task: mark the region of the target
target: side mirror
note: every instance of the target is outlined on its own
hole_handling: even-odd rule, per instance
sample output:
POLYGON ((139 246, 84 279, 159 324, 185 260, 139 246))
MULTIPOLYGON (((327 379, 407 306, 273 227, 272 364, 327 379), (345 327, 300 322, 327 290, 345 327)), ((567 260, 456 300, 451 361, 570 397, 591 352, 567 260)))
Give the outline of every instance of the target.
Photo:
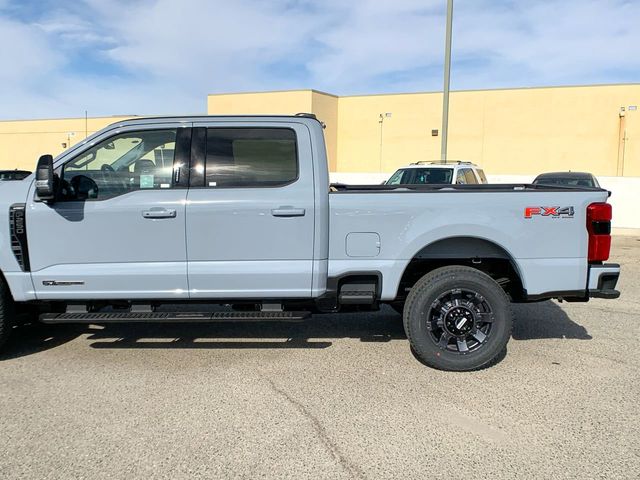
POLYGON ((38 161, 36 172, 36 179, 35 183, 36 193, 38 197, 41 201, 53 201, 55 198, 54 177, 53 168, 53 159, 52 155, 42 155, 38 161))

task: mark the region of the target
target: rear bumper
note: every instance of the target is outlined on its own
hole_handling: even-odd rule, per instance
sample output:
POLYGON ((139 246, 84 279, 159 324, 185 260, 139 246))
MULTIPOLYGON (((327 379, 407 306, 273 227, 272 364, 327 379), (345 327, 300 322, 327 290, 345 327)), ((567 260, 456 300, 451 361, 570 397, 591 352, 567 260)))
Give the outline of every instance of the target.
POLYGON ((614 299, 620 297, 620 292, 615 289, 620 273, 620 264, 603 264, 601 265, 590 265, 588 275, 588 284, 587 288, 589 297, 594 298, 614 299))
POLYGON ((589 265, 588 272, 587 288, 580 290, 558 291, 552 291, 534 295, 529 295, 525 293, 525 302, 532 302, 546 300, 554 298, 570 302, 587 302, 591 298, 595 298, 614 299, 620 297, 620 292, 615 289, 620 273, 620 264, 602 264, 600 265, 589 265))

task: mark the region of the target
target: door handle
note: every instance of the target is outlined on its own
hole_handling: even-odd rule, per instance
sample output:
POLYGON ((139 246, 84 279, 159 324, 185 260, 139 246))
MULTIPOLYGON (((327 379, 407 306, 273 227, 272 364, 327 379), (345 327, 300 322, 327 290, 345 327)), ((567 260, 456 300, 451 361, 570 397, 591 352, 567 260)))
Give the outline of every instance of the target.
POLYGON ((176 218, 176 209, 155 208, 151 208, 153 209, 143 211, 142 214, 143 218, 153 219, 168 218, 176 218))
POLYGON ((305 208, 281 207, 276 209, 272 209, 271 212, 272 216, 281 217, 290 217, 305 216, 305 208))

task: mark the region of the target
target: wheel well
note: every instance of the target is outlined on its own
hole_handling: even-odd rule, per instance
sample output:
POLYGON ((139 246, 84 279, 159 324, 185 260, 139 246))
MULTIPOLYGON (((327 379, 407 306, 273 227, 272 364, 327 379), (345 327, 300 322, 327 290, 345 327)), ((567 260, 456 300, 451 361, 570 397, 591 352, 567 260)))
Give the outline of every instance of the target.
POLYGON ((443 239, 426 246, 417 253, 408 264, 400 280, 397 295, 397 300, 404 300, 408 292, 419 279, 427 273, 437 268, 452 265, 460 265, 475 268, 487 274, 496 280, 513 301, 520 301, 524 296, 524 288, 516 265, 511 256, 500 246, 487 240, 471 237, 453 237, 443 239))

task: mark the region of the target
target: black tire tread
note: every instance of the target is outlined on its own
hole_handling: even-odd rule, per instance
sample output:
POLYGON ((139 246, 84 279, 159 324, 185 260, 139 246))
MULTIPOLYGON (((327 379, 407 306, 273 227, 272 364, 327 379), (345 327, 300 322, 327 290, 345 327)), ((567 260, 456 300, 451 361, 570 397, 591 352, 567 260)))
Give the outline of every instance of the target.
POLYGON ((0 275, 0 350, 4 347, 13 328, 14 312, 14 303, 10 292, 3 278, 0 275))
MULTIPOLYGON (((415 345, 415 339, 412 334, 412 330, 409 324, 409 313, 420 298, 433 284, 454 274, 465 276, 475 277, 476 280, 487 284, 493 286, 497 294, 502 296, 507 306, 507 314, 510 319, 507 339, 511 338, 513 326, 513 311, 510 298, 498 283, 485 273, 477 269, 464 266, 446 266, 434 270, 426 274, 415 283, 407 297, 405 304, 403 319, 403 323, 406 335, 411 345, 415 345)), ((465 368, 455 369, 458 371, 472 371, 486 368, 497 362, 500 352, 498 352, 493 357, 486 362, 473 368, 465 368)), ((439 363, 430 358, 425 358, 418 355, 421 361, 430 367, 441 370, 445 369, 439 363)), ((453 370, 448 367, 447 370, 453 370)))

